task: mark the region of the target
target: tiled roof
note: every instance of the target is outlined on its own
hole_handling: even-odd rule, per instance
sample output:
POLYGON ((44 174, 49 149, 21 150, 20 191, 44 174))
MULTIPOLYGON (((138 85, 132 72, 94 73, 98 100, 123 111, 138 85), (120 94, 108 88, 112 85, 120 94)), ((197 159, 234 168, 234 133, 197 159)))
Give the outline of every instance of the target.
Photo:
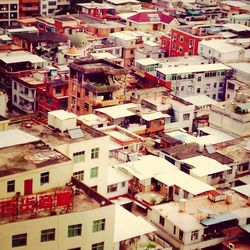
POLYGON ((174 17, 167 15, 161 12, 141 12, 129 17, 128 20, 134 21, 137 22, 160 22, 167 23, 167 24, 171 23, 174 18, 174 17), (158 15, 158 19, 157 17, 158 15))

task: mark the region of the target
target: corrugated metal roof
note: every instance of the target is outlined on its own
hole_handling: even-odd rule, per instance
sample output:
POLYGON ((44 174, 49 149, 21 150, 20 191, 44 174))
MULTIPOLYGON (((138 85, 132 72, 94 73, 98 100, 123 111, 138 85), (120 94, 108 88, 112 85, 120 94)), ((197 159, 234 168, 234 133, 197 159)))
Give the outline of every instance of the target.
POLYGON ((205 226, 209 226, 221 223, 223 222, 232 220, 237 219, 236 215, 235 215, 231 213, 223 213, 225 214, 218 215, 212 218, 201 221, 201 224, 205 226))

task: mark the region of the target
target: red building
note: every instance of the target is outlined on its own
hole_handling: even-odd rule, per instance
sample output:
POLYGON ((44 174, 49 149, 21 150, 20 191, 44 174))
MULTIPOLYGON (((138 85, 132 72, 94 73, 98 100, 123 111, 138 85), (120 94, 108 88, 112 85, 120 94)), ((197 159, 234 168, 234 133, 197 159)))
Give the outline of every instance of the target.
POLYGON ((20 0, 19 5, 19 16, 21 17, 25 17, 37 15, 39 14, 39 7, 40 1, 38 0, 20 0))
POLYGON ((68 81, 65 81, 61 79, 56 79, 58 80, 50 80, 46 82, 46 86, 41 88, 38 88, 37 91, 38 112, 46 113, 50 111, 62 109, 65 110, 67 109, 68 95, 68 81))
POLYGON ((199 26, 195 26, 193 27, 187 26, 176 28, 172 28, 171 33, 171 38, 169 42, 169 37, 165 36, 162 36, 161 41, 161 48, 165 47, 166 51, 169 51, 169 56, 172 57, 182 56, 189 55, 198 55, 198 45, 200 41, 205 40, 218 39, 222 39, 224 38, 220 35, 213 34, 213 35, 208 33, 209 25, 203 25, 199 26))

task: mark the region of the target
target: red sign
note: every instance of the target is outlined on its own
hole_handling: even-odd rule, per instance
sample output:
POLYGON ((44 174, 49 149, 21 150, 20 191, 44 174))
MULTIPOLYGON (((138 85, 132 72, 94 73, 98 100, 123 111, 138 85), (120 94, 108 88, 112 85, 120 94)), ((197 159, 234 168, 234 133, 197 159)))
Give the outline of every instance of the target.
POLYGON ((42 210, 51 210, 57 208, 55 207, 67 206, 71 206, 73 203, 73 194, 72 190, 65 190, 61 191, 57 191, 53 193, 41 193, 41 194, 18 197, 6 200, 0 201, 0 217, 9 216, 16 216, 20 214, 24 214, 29 213, 38 212, 42 210))

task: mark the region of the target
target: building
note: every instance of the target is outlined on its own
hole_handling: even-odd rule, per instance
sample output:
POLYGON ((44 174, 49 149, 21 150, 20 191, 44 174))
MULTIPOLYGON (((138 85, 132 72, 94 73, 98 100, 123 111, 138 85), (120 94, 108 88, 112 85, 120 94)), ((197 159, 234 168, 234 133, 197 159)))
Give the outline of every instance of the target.
POLYGON ((131 0, 127 1, 123 0, 105 0, 104 3, 115 9, 115 12, 116 14, 121 13, 134 11, 138 11, 141 10, 141 2, 136 0, 131 0))
POLYGON ((101 107, 105 107, 119 104, 124 98, 124 93, 126 86, 126 78, 127 70, 115 64, 105 60, 100 59, 94 60, 89 60, 79 59, 70 64, 69 63, 70 71, 69 93, 68 104, 68 109, 79 115, 84 114, 92 113, 94 109, 101 107))
POLYGON ((172 28, 171 33, 171 38, 170 43, 169 45, 166 41, 168 38, 164 35, 162 36, 166 39, 162 39, 162 43, 166 43, 166 50, 169 51, 169 55, 174 57, 175 56, 194 55, 198 55, 198 48, 199 42, 205 40, 218 39, 222 39, 222 35, 211 32, 211 25, 195 25, 193 26, 184 26, 175 28, 172 28))
POLYGON ((15 24, 17 20, 19 17, 19 0, 2 0, 0 4, 0 17, 1 21, 0 22, 0 27, 9 26, 15 24))
POLYGON ((227 74, 231 68, 223 64, 218 63, 216 64, 211 64, 193 65, 173 67, 165 67, 156 69, 156 77, 160 80, 162 85, 168 86, 172 91, 171 93, 179 97, 184 97, 204 94, 215 100, 219 101, 223 101, 225 97, 225 88, 226 84, 227 74))
POLYGON ((68 82, 64 79, 59 79, 49 79, 45 81, 44 86, 37 88, 37 111, 46 114, 51 111, 60 109, 67 110, 68 100, 68 82))
POLYGON ((154 206, 148 215, 149 219, 162 230, 161 237, 170 242, 174 246, 184 250, 197 248, 202 249, 208 247, 214 247, 225 241, 234 239, 244 235, 244 231, 240 229, 249 225, 248 217, 249 213, 248 200, 247 200, 229 190, 224 193, 224 197, 215 191, 210 192, 208 195, 188 200, 182 200, 178 203, 174 202, 154 206), (216 200, 213 199, 215 194, 216 200))
POLYGON ((250 77, 249 66, 250 68, 250 63, 248 62, 242 62, 240 63, 230 63, 226 65, 230 66, 234 71, 234 72, 233 76, 229 79, 227 80, 226 89, 226 100, 234 100, 236 94, 238 93, 242 93, 246 91, 246 92, 250 85, 250 80, 249 82, 250 77))
POLYGON ((250 55, 250 50, 248 46, 250 39, 246 37, 246 39, 242 38, 242 39, 217 40, 204 41, 200 41, 198 51, 199 51, 199 55, 203 56, 206 58, 210 58, 216 61, 227 63, 234 62, 239 62, 246 61, 249 59, 250 55))
POLYGON ((248 14, 240 14, 238 15, 232 15, 229 20, 230 20, 230 23, 233 23, 248 26, 246 27, 250 27, 250 15, 248 14))
POLYGON ((209 118, 210 127, 215 128, 236 137, 248 136, 250 132, 250 120, 249 107, 250 103, 248 94, 240 93, 235 95, 234 101, 230 102, 230 101, 226 102, 225 105, 217 105, 219 106, 212 105, 210 113, 209 118))
POLYGON ((47 16, 55 14, 65 7, 69 5, 70 5, 70 0, 51 0, 45 1, 47 0, 42 0, 40 1, 39 2, 39 14, 43 16, 47 16))
POLYGON ((37 105, 38 101, 37 96, 37 89, 40 87, 44 86, 44 76, 38 72, 36 73, 38 74, 31 74, 33 73, 26 74, 22 74, 24 75, 19 77, 17 76, 13 76, 11 80, 12 84, 12 106, 16 108, 22 112, 27 113, 33 113, 37 111, 37 105))
POLYGON ((36 0, 20 0, 19 3, 19 13, 20 17, 30 17, 36 15, 40 14, 39 13, 40 6, 39 6, 42 1, 36 0))
POLYGON ((153 136, 154 134, 164 130, 167 116, 169 115, 144 107, 144 108, 137 104, 131 103, 123 104, 114 106, 96 109, 95 112, 96 114, 109 120, 110 124, 115 125, 123 127, 130 131, 140 135, 147 134, 153 136))
POLYGON ((209 6, 216 6, 218 4, 218 0, 196 0, 196 3, 199 4, 209 6))
POLYGON ((129 30, 148 31, 162 31, 168 33, 174 27, 178 26, 179 22, 173 17, 168 15, 163 12, 152 11, 146 12, 142 12, 136 13, 132 15, 125 19, 126 21, 126 25, 129 30))

